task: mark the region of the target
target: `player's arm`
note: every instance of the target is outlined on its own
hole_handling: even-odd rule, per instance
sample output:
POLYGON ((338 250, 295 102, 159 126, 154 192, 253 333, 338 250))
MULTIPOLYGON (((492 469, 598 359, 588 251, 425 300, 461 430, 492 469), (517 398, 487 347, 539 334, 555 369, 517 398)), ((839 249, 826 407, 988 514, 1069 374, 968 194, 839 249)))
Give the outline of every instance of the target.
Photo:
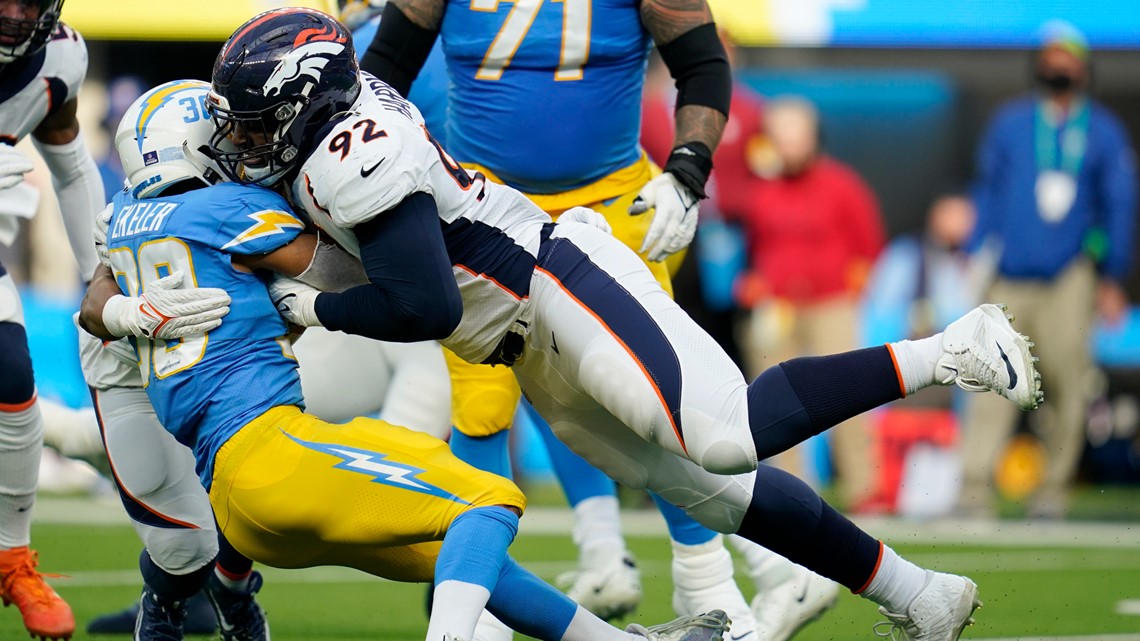
POLYGON ((319 293, 306 286, 287 281, 276 281, 270 288, 277 306, 288 321, 301 326, 321 325, 327 328, 387 341, 406 342, 444 339, 458 326, 462 313, 462 302, 443 240, 435 201, 428 193, 417 191, 405 197, 394 207, 353 227, 360 249, 360 258, 369 282, 340 293, 319 293))
POLYGON ((384 9, 377 32, 361 60, 361 68, 393 87, 406 98, 413 82, 417 77, 433 47, 439 32, 447 0, 391 0, 384 9))
MULTIPOLYGON (((675 133, 674 151, 687 145, 695 146, 711 169, 711 153, 718 145, 728 117, 732 88, 731 69, 706 0, 643 0, 640 10, 642 22, 653 38, 663 61, 674 79, 678 90, 675 115, 675 133)), ((702 197, 704 183, 690 187, 702 197)))
POLYGON ((292 278, 321 291, 340 292, 369 282, 360 261, 338 246, 320 241, 319 235, 303 233, 286 245, 266 254, 249 255, 231 254, 231 262, 251 270, 256 269, 268 270, 280 275, 292 278))
POLYGON ((726 53, 717 33, 710 10, 705 0, 643 0, 640 7, 641 20, 653 38, 664 63, 675 80, 678 91, 675 115, 675 142, 662 174, 647 184, 630 210, 631 214, 642 214, 655 207, 655 216, 641 249, 650 260, 659 261, 687 246, 695 233, 698 200, 706 197, 705 186, 712 168, 712 154, 720 140, 728 116, 732 88, 731 73, 726 53))
POLYGON ((55 112, 48 115, 33 132, 33 140, 50 171, 68 238, 82 274, 86 276, 95 270, 97 259, 91 239, 94 217, 103 209, 106 202, 101 177, 95 162, 85 146, 77 117, 77 101, 72 99, 65 102, 55 112))

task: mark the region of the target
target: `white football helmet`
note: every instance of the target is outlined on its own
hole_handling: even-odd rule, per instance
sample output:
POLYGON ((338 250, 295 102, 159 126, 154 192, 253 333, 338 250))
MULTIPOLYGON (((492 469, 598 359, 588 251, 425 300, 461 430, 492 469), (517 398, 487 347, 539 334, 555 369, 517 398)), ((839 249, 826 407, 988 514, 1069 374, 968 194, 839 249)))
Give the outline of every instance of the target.
POLYGON ((209 153, 209 143, 215 129, 206 107, 206 97, 211 85, 195 80, 178 80, 155 87, 138 98, 126 112, 117 129, 115 142, 132 196, 139 198, 156 196, 173 184, 192 179, 210 185, 221 181, 222 175, 209 153))

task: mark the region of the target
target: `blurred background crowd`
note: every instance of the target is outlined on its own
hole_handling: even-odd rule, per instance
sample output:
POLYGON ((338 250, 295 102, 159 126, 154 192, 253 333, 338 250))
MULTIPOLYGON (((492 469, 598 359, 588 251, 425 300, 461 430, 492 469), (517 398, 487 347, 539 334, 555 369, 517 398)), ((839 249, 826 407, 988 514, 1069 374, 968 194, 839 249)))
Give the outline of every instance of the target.
MULTIPOLYGON (((702 204, 701 225, 675 282, 677 299, 735 358, 750 378, 789 357, 836 352, 935 332, 982 300, 1009 304, 1020 330, 1036 338, 1047 403, 1041 411, 1023 416, 996 398, 942 388, 851 421, 772 462, 834 491, 833 498, 853 512, 1054 518, 1081 512, 1084 498, 1110 486, 1123 488, 1121 505, 1100 508, 1099 517, 1127 507, 1140 492, 1140 307, 1140 277, 1136 268, 1137 180, 1133 142, 1140 137, 1140 80, 1134 66, 1140 47, 1140 14, 1124 0, 977 2, 970 0, 710 0, 738 77, 728 127, 716 156, 710 199, 702 204)), ((67 4, 63 19, 87 38, 92 63, 79 105, 87 143, 99 161, 108 195, 122 187, 123 174, 109 139, 121 115, 142 90, 175 78, 207 78, 219 44, 247 17, 276 5, 303 4, 335 12, 337 2, 76 0, 67 4)), ((22 285, 39 394, 62 421, 89 402, 77 361, 71 316, 81 292, 43 166, 28 179, 39 191, 39 206, 0 212, 0 259, 22 285)), ((644 91, 642 145, 662 165, 672 145, 672 82, 661 64, 651 62, 644 91)), ((58 458, 44 461, 44 485, 65 491, 97 491, 104 486, 92 470, 58 458)), ((516 470, 524 485, 550 477, 539 438, 516 429, 516 470)))

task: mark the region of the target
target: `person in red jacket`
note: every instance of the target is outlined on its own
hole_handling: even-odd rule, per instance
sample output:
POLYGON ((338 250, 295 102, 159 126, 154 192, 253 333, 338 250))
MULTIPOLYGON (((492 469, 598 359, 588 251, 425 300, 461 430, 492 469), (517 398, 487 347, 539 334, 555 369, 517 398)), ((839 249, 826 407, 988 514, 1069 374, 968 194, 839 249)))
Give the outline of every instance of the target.
MULTIPOLYGON (((769 179, 748 183, 731 210, 744 226, 750 253, 748 273, 739 280, 738 293, 742 306, 753 310, 743 338, 747 364, 752 376, 789 357, 817 355, 856 348, 858 339, 857 300, 871 265, 884 244, 884 231, 876 198, 864 181, 849 167, 820 151, 819 120, 815 107, 801 98, 771 100, 765 104, 764 129, 769 145, 749 154, 754 172, 769 179)), ((832 431, 832 454, 848 507, 857 507, 875 490, 873 451, 865 423, 855 418, 832 431)), ((782 456, 777 463, 793 472, 802 471, 801 453, 794 451, 782 456)))

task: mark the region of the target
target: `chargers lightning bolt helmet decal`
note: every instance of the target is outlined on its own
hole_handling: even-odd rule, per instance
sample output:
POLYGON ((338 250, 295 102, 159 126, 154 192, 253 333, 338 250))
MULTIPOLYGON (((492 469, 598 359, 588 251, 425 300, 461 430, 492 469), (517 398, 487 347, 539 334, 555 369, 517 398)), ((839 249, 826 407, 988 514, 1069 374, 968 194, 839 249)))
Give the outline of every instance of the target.
POLYGON ((210 145, 221 168, 234 181, 271 186, 289 177, 310 153, 319 131, 349 109, 360 93, 359 70, 349 31, 332 17, 313 9, 287 8, 262 13, 241 26, 224 45, 214 65, 209 101, 217 129, 210 145))

